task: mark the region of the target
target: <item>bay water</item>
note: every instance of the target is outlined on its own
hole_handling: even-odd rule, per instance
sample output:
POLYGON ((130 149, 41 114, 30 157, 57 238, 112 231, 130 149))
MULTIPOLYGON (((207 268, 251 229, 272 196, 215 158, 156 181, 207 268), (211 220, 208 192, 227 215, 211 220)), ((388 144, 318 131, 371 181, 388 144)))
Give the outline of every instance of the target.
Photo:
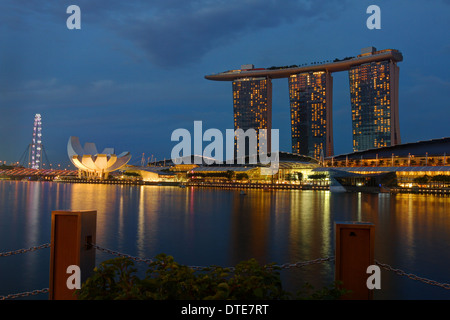
MULTIPOLYGON (((450 197, 427 194, 390 194, 334 193, 328 191, 300 190, 275 190, 247 189, 243 195, 239 189, 208 188, 167 186, 149 186, 12 181, 0 181, 0 253, 37 246, 51 241, 51 212, 55 210, 97 210, 97 245, 119 252, 142 258, 151 258, 160 253, 171 255, 179 263, 191 266, 233 266, 241 261, 254 258, 263 264, 269 263, 284 264, 333 257, 335 249, 335 223, 344 221, 375 223, 375 259, 379 262, 439 283, 450 283, 450 197)), ((31 252, 0 258, 0 296, 49 287, 50 249, 46 248, 31 252)), ((392 300, 397 299, 450 299, 450 290, 412 279, 382 268, 381 289, 375 290, 374 299, 392 300)), ((332 283, 334 279, 334 265, 332 261, 307 266, 282 269, 281 274, 285 289, 294 292, 307 282, 319 289, 332 283)), ((96 263, 116 257, 97 250, 96 263)), ((25 299, 48 299, 47 294, 39 294, 25 299)), ((138 263, 139 268, 146 266, 138 263)))

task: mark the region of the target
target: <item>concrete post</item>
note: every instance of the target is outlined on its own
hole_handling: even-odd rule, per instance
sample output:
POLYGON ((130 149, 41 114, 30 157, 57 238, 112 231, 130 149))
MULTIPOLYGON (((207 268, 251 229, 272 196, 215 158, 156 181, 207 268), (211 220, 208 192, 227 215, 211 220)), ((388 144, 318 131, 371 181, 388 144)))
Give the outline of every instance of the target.
POLYGON ((341 299, 352 300, 369 300, 373 298, 373 291, 367 287, 367 279, 371 275, 367 274, 367 269, 370 265, 374 265, 374 234, 375 228, 372 223, 358 222, 342 222, 335 225, 336 229, 335 240, 336 238, 335 257, 335 280, 342 282, 342 288, 352 291, 341 299))
POLYGON ((76 300, 74 293, 76 289, 69 289, 67 284, 68 280, 72 273, 67 271, 69 266, 75 266, 79 267, 80 273, 80 283, 83 283, 91 274, 95 266, 95 248, 86 244, 96 242, 96 211, 52 211, 50 271, 49 300, 76 300))

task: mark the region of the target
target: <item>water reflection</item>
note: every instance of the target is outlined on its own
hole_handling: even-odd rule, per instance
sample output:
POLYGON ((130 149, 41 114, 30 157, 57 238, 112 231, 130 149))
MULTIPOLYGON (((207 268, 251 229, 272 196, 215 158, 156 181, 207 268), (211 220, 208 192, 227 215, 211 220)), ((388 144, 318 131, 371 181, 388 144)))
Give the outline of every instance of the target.
MULTIPOLYGON (((97 243, 102 246, 129 254, 148 258, 162 252, 173 255, 177 261, 191 265, 234 265, 239 261, 254 258, 263 263, 275 262, 279 264, 310 260, 334 255, 334 225, 336 221, 367 221, 376 224, 375 259, 397 268, 441 282, 449 282, 448 272, 450 265, 450 198, 429 195, 339 194, 322 191, 278 190, 274 191, 248 190, 246 195, 242 195, 236 190, 143 186, 72 184, 61 184, 45 182, 14 182, 0 181, 0 252, 42 244, 50 241, 50 215, 52 210, 97 210, 97 243)), ((17 256, 0 265, 0 294, 13 293, 20 289, 29 290, 48 286, 48 253, 39 253, 17 256)), ((449 298, 445 290, 402 279, 391 273, 383 272, 382 290, 375 296, 388 299, 435 298, 449 298)), ((288 284, 296 284, 305 279, 313 283, 326 284, 333 279, 334 265, 324 264, 283 272, 288 284)), ((112 257, 99 253, 98 262, 112 257)))

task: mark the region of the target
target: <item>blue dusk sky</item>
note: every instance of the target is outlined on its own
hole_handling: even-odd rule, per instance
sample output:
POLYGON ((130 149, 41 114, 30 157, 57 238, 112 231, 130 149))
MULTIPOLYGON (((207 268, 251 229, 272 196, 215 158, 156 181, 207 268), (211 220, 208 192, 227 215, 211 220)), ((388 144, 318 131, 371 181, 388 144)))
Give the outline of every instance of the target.
MULTIPOLYGON (((400 64, 400 82, 399 105, 401 138, 403 143, 449 137, 450 65, 450 0, 419 1, 415 0, 377 1, 351 0, 322 1, 228 0, 186 0, 118 1, 78 0, 64 1, 0 0, 0 160, 8 163, 18 161, 31 141, 34 115, 40 113, 43 119, 43 142, 48 160, 63 167, 69 164, 66 148, 69 136, 79 136, 81 143, 94 142, 100 150, 113 146, 117 152, 130 151, 133 157, 129 164, 139 164, 142 156, 159 160, 170 158, 171 150, 178 143, 170 141, 174 129, 185 128, 192 132, 194 120, 203 121, 203 129, 216 128, 224 131, 233 127, 232 83, 205 80, 204 75, 240 68, 241 64, 254 64, 256 68, 309 63, 358 55, 363 47, 373 46, 379 49, 399 49, 405 58, 400 64), (381 10, 381 29, 368 30, 366 8, 377 4, 381 10), (72 4, 81 8, 81 30, 68 30, 66 22, 70 15, 65 11, 72 4)), ((333 104, 334 154, 352 152, 351 112, 347 72, 334 73, 333 104)), ((289 101, 287 79, 273 80, 273 128, 280 130, 280 150, 291 152, 289 101)))

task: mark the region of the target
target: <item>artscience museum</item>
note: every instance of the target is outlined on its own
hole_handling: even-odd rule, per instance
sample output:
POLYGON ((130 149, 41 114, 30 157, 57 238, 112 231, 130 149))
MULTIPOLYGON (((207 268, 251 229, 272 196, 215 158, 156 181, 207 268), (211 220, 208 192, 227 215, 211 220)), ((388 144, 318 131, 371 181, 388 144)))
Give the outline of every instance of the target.
POLYGON ((118 155, 115 154, 114 148, 106 148, 100 153, 98 152, 95 144, 87 141, 82 148, 78 137, 70 136, 67 147, 68 156, 75 167, 79 169, 79 178, 92 179, 106 179, 111 171, 112 172, 118 170, 126 165, 131 158, 131 154, 128 152, 123 152, 118 155))

